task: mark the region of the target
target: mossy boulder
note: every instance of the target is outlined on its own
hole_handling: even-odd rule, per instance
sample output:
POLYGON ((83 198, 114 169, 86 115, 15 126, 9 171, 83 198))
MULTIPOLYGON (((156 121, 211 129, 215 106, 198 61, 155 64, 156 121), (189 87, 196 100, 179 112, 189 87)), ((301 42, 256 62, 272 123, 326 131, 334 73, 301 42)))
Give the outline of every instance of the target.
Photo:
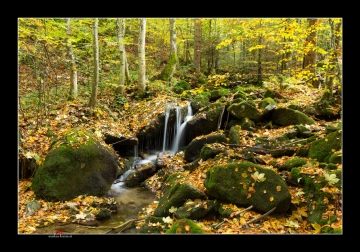
POLYGON ((243 101, 245 102, 236 103, 229 106, 227 110, 231 115, 239 119, 248 118, 254 121, 254 122, 258 122, 260 121, 262 116, 260 112, 251 104, 247 101, 243 101))
POLYGON ((286 162, 277 169, 282 170, 290 170, 295 167, 300 167, 306 164, 307 162, 308 161, 304 158, 298 157, 292 157, 294 158, 289 158, 289 159, 285 161, 286 162))
POLYGON ((186 177, 181 173, 173 173, 165 180, 157 208, 155 209, 154 216, 159 217, 165 217, 169 215, 169 210, 172 206, 177 207, 181 207, 187 200, 204 199, 206 198, 205 194, 195 187, 189 183, 186 177))
POLYGON ((216 200, 207 200, 205 201, 193 201, 187 202, 183 205, 185 206, 180 207, 176 210, 174 214, 176 218, 181 219, 185 218, 195 220, 204 218, 207 214, 216 213, 217 213, 219 206, 219 202, 216 200))
POLYGON ((187 162, 191 162, 198 158, 201 150, 205 144, 216 143, 223 143, 223 142, 227 143, 227 139, 225 135, 226 134, 214 132, 194 139, 189 143, 184 152, 184 158, 187 162))
POLYGON ((195 223, 194 221, 185 218, 183 219, 182 219, 175 221, 170 229, 166 231, 166 234, 203 234, 207 233, 203 231, 200 226, 195 223))
POLYGON ((75 129, 67 131, 64 136, 53 144, 43 163, 36 172, 32 184, 32 188, 37 196, 45 199, 49 201, 63 201, 72 199, 80 195, 86 195, 101 196, 109 190, 116 177, 118 166, 117 158, 111 149, 104 146, 89 133, 84 130, 75 129))
MULTIPOLYGON (((225 153, 227 152, 227 148, 222 144, 218 143, 212 143, 210 144, 206 144, 201 148, 199 156, 199 159, 201 159, 204 161, 210 158, 213 158, 220 153, 225 153)), ((193 163, 195 161, 194 159, 193 163)))
POLYGON ((286 184, 279 174, 272 170, 264 168, 259 165, 246 161, 242 162, 236 162, 227 164, 226 166, 216 165, 212 167, 207 171, 204 183, 206 190, 206 194, 217 199, 230 202, 242 206, 247 207, 251 205, 257 210, 261 212, 266 212, 276 207, 274 212, 283 213, 288 210, 291 200, 291 196, 286 184))
POLYGON ((211 93, 210 100, 210 101, 214 101, 220 98, 221 97, 230 95, 229 94, 229 90, 224 88, 220 88, 215 90, 214 90, 209 93, 211 93))
POLYGON ((218 123, 220 115, 225 105, 226 104, 224 104, 220 102, 215 102, 199 110, 190 121, 187 122, 186 127, 186 131, 190 140, 194 139, 196 137, 208 134, 212 132, 217 130, 218 123))
POLYGON ((313 141, 309 149, 308 155, 310 158, 314 158, 321 162, 327 162, 333 153, 335 151, 339 150, 341 147, 341 132, 339 129, 338 131, 327 134, 324 138, 313 141))
POLYGON ((271 105, 276 106, 277 104, 272 98, 268 97, 266 98, 265 98, 261 101, 260 101, 258 105, 259 109, 263 109, 263 110, 269 105, 271 105))
POLYGON ((316 123, 313 119, 309 117, 305 114, 299 111, 287 108, 278 108, 272 111, 271 120, 274 124, 281 126, 284 126, 301 124, 305 125, 308 124, 310 125, 316 123))
POLYGON ((229 139, 229 144, 239 144, 241 139, 240 130, 241 132, 241 127, 240 125, 236 125, 232 127, 231 127, 229 132, 229 136, 230 140, 229 139))

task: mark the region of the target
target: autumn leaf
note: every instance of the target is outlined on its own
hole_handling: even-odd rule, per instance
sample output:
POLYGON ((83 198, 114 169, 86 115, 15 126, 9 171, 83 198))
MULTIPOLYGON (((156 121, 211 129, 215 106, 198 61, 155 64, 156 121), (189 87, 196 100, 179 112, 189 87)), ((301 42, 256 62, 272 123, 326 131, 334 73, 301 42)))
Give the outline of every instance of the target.
POLYGON ((279 193, 281 190, 281 186, 277 186, 276 189, 279 193))
POLYGON ((321 229, 321 226, 320 225, 316 223, 312 223, 311 226, 315 229, 314 233, 320 233, 321 229))
POLYGON ((302 207, 297 209, 298 213, 302 216, 307 217, 308 215, 306 211, 308 210, 306 206, 302 207))
POLYGON ((260 180, 258 181, 262 182, 266 180, 265 175, 264 173, 259 173, 257 170, 255 173, 250 176, 256 181, 260 180))
POLYGON ((186 231, 189 231, 190 230, 190 226, 188 225, 186 225, 185 228, 186 231))
POLYGON ((295 228, 299 228, 300 226, 297 221, 294 221, 287 219, 285 224, 283 225, 286 226, 295 228))
POLYGON ((169 210, 170 213, 174 213, 177 209, 176 207, 172 206, 169 210))
POLYGON ((244 179, 245 177, 246 179, 247 175, 246 173, 242 173, 241 175, 244 179))
POLYGON ((330 185, 337 183, 339 180, 340 179, 336 178, 336 174, 325 174, 325 176, 324 176, 326 181, 328 181, 330 185))
POLYGON ((80 214, 76 214, 76 219, 85 219, 86 217, 86 215, 82 212, 78 213, 80 214))
POLYGON ((165 217, 162 218, 162 219, 164 223, 173 223, 173 219, 169 216, 165 217))

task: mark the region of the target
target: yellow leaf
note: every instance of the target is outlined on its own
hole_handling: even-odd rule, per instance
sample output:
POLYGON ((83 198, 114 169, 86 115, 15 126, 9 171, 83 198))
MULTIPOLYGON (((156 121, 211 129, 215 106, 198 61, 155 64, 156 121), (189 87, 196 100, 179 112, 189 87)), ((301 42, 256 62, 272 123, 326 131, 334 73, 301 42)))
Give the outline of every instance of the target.
POLYGON ((281 186, 277 186, 276 189, 279 193, 281 190, 281 186))
POLYGON ((274 199, 274 198, 272 195, 269 199, 271 203, 274 199))
POLYGON ((237 166, 235 169, 236 173, 238 170, 237 166))
POLYGON ((190 230, 190 226, 186 225, 185 228, 186 231, 189 231, 190 230))
POLYGON ((263 194, 266 194, 266 190, 262 191, 265 193, 263 194))
POLYGON ((328 140, 329 139, 325 138, 325 141, 328 142, 328 140))
POLYGON ((320 233, 321 229, 321 226, 319 224, 315 223, 314 223, 310 225, 312 225, 312 226, 315 230, 314 234, 315 233, 320 233))
POLYGON ((246 179, 247 175, 246 173, 242 173, 241 175, 244 179, 245 177, 246 179))
POLYGON ((247 198, 251 198, 251 193, 248 193, 247 198))

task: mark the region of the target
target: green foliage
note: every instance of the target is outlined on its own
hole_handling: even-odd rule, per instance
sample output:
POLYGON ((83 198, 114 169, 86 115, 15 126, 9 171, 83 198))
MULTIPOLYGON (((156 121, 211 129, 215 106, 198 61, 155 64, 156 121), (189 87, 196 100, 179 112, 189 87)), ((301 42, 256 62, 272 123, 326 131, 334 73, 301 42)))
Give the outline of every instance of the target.
POLYGON ((185 80, 181 80, 175 84, 173 88, 173 91, 178 94, 180 94, 184 92, 182 91, 188 90, 192 89, 191 88, 189 84, 185 80))

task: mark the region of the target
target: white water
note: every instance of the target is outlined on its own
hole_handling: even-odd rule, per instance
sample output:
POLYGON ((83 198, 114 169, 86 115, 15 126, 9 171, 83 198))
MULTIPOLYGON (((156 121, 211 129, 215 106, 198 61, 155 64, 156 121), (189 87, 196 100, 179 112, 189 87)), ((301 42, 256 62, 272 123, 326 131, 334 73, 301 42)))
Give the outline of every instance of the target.
POLYGON ((162 152, 164 152, 166 147, 166 142, 167 130, 167 126, 170 113, 170 108, 171 108, 170 106, 166 106, 165 111, 165 122, 164 131, 163 144, 163 148, 162 152))
POLYGON ((176 129, 172 147, 170 151, 171 153, 175 154, 178 150, 183 139, 183 135, 185 127, 188 121, 193 117, 192 110, 190 102, 189 101, 188 106, 187 115, 184 120, 184 121, 180 126, 181 118, 181 113, 180 109, 177 108, 176 113, 177 118, 176 123, 176 129))

